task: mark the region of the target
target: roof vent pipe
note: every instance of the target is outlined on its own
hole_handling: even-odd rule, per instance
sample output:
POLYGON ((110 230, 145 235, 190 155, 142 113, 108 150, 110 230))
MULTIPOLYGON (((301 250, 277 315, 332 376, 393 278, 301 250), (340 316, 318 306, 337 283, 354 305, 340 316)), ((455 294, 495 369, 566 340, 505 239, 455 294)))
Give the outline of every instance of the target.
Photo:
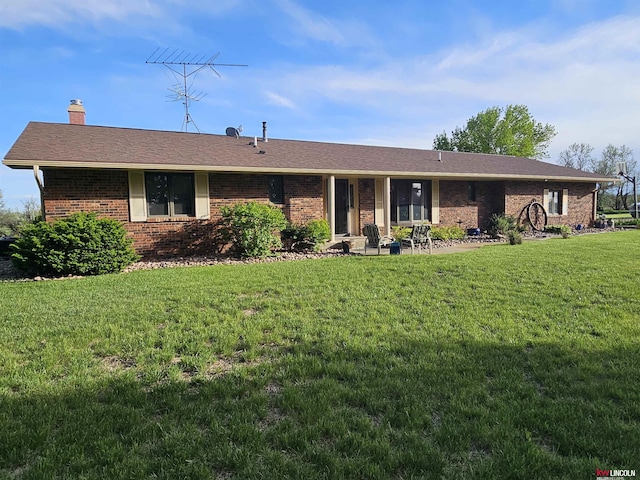
POLYGON ((254 137, 253 146, 254 148, 257 147, 258 141, 257 136, 254 137))
POLYGON ((268 142, 267 133, 267 123, 268 122, 264 121, 262 123, 263 135, 263 139, 262 137, 263 142, 268 142))
POLYGON ((442 153, 440 150, 438 153, 438 161, 441 162, 442 162, 442 153))

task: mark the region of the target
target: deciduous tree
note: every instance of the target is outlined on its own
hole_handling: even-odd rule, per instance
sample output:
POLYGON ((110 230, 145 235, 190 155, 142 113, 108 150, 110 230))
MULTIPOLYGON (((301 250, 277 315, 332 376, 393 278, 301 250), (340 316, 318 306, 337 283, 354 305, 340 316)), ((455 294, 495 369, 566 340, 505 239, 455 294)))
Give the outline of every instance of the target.
POLYGON ((496 106, 486 110, 469 119, 463 128, 457 127, 452 132, 450 137, 444 132, 436 136, 433 145, 435 149, 468 152, 510 155, 535 158, 547 158, 549 145, 556 132, 553 126, 536 122, 525 105, 509 105, 503 108, 496 106))
MULTIPOLYGON (((593 162, 593 171, 599 173, 607 175, 615 176, 619 173, 618 168, 618 164, 622 162, 626 163, 627 172, 635 172, 636 168, 636 162, 634 158, 632 150, 625 145, 619 147, 609 144, 602 152, 601 158, 593 162)), ((627 209, 629 204, 628 198, 632 188, 630 183, 625 181, 614 186, 615 194, 615 209, 627 209)))
POLYGON ((565 150, 559 153, 559 164, 566 167, 573 168, 584 171, 588 171, 593 164, 594 160, 592 153, 594 149, 591 145, 584 143, 573 143, 565 150))

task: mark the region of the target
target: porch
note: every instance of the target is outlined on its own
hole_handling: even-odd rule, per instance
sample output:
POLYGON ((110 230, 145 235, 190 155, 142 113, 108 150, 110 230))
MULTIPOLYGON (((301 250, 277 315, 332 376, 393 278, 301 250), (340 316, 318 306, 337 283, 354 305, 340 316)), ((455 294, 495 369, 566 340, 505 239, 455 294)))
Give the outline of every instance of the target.
POLYGON ((439 224, 439 202, 440 194, 439 181, 432 179, 416 179, 381 177, 339 177, 332 175, 324 178, 324 191, 323 198, 325 209, 325 217, 329 223, 332 243, 362 237, 364 225, 368 223, 376 224, 383 235, 390 235, 392 226, 398 225, 410 227, 415 224, 427 222, 439 224))

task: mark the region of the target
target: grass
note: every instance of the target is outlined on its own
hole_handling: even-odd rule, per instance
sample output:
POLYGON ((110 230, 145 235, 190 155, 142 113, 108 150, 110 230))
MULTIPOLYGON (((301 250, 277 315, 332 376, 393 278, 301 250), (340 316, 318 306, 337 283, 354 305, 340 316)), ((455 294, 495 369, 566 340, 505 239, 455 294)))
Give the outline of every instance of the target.
POLYGON ((637 294, 640 286, 639 231, 628 231, 508 245, 497 245, 458 255, 359 257, 267 264, 170 269, 63 281, 0 283, 0 478, 17 479, 73 478, 94 479, 164 478, 168 479, 351 478, 469 478, 473 479, 592 478, 596 469, 640 469, 640 331, 637 294))
POLYGON ((606 218, 609 219, 631 219, 633 218, 631 214, 627 212, 625 213, 618 213, 606 214, 606 218))

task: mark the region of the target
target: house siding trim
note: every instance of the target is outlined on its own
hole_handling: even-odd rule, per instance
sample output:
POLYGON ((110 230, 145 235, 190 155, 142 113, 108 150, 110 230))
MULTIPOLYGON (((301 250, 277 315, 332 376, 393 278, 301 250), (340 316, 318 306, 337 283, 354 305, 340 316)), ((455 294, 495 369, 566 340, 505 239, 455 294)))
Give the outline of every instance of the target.
POLYGON ((101 162, 72 162, 68 161, 26 160, 9 159, 5 158, 3 162, 6 166, 18 168, 31 168, 35 163, 41 167, 97 169, 149 170, 160 171, 179 171, 237 173, 315 175, 333 175, 340 178, 351 176, 359 177, 382 176, 390 176, 396 178, 436 179, 477 180, 512 180, 574 182, 611 182, 615 180, 610 177, 580 177, 564 176, 474 173, 468 172, 464 173, 420 171, 396 171, 349 169, 341 169, 293 168, 277 167, 218 165, 220 166, 189 164, 131 163, 101 162))
POLYGON ((432 185, 431 214, 431 223, 435 225, 440 224, 440 184, 439 180, 432 180, 432 185))

